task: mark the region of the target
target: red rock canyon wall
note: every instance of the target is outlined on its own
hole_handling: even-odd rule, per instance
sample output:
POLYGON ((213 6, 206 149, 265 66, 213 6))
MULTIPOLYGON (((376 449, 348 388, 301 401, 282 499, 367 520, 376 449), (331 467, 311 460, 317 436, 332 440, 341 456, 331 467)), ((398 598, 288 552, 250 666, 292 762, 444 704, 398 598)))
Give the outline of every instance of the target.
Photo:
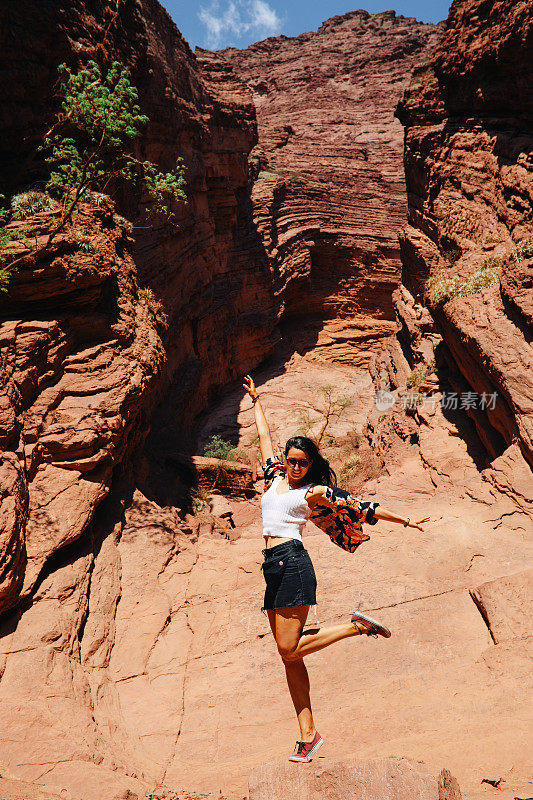
POLYGON ((259 141, 249 157, 255 178, 252 196, 254 218, 270 260, 274 289, 286 339, 301 348, 313 350, 315 357, 365 365, 377 341, 393 332, 391 294, 398 284, 400 267, 397 233, 406 213, 404 181, 401 167, 403 131, 391 112, 415 64, 426 57, 439 39, 439 28, 388 12, 372 15, 360 10, 327 20, 316 32, 304 33, 295 38, 274 37, 241 50, 229 49, 221 52, 251 88, 257 115, 259 141))
MULTIPOLYGON (((529 785, 522 752, 528 729, 523 708, 530 575, 524 569, 530 509, 528 362, 530 331, 529 258, 517 261, 510 252, 530 234, 530 209, 530 3, 455 2, 442 46, 432 61, 425 49, 436 42, 437 30, 387 13, 371 17, 359 11, 326 22, 317 33, 271 40, 239 52, 193 54, 157 2, 127 0, 104 45, 130 68, 151 123, 142 154, 166 166, 179 154, 187 161, 189 204, 179 209, 179 229, 156 223, 140 210, 140 197, 118 197, 119 212, 147 230, 133 231, 113 207, 88 208, 46 257, 15 275, 9 299, 2 306, 1 501, 0 602, 5 609, 22 600, 0 619, 0 796, 18 797, 27 790, 17 779, 81 800, 191 797, 193 790, 242 798, 251 768, 250 796, 294 789, 289 770, 256 767, 279 756, 293 735, 293 720, 267 622, 258 612, 259 523, 256 504, 233 503, 239 536, 232 542, 179 512, 172 460, 195 416, 223 385, 270 354, 280 329, 290 345, 316 349, 316 358, 366 365, 373 345, 393 329, 392 291, 401 276, 395 232, 402 218, 401 129, 391 114, 413 64, 424 56, 403 102, 410 225, 401 241, 403 281, 393 304, 403 330, 375 367, 376 381, 397 386, 416 362, 430 359, 438 342, 438 376, 456 386, 499 388, 502 398, 494 414, 477 425, 484 455, 512 444, 481 474, 461 425, 421 413, 375 420, 375 450, 390 466, 367 490, 392 507, 433 518, 425 533, 381 525, 357 560, 349 561, 319 533, 307 539, 321 579, 320 620, 339 623, 354 602, 394 627, 393 649, 350 640, 309 660, 321 727, 336 757, 362 757, 362 793, 394 785, 432 797, 460 797, 454 781, 435 777, 450 758, 474 800, 493 790, 480 779, 505 775, 501 798, 525 797, 529 785), (481 258, 502 254, 500 286, 450 303, 431 317, 421 287, 454 247, 462 251, 451 270, 466 275, 481 258), (90 254, 78 246, 84 236, 94 244, 90 254), (422 758, 432 764, 430 773, 414 764, 422 758), (384 758, 402 752, 412 763, 384 758)), ((93 54, 106 26, 105 3, 52 2, 45 5, 5 3, 0 12, 3 102, 0 106, 2 179, 8 192, 42 176, 30 150, 49 118, 56 63, 93 54)), ((321 786, 326 773, 343 788, 352 762, 328 763, 301 775, 304 788, 321 786)))
POLYGON ((415 69, 412 82, 397 110, 405 129, 405 168, 409 205, 408 224, 401 236, 402 264, 402 288, 394 295, 404 349, 393 343, 377 370, 384 385, 402 383, 412 366, 429 361, 437 341, 444 339, 437 352, 438 375, 451 390, 496 396, 494 407, 468 410, 490 461, 516 441, 529 465, 533 467, 533 361, 531 357, 533 276, 533 168, 531 163, 533 100, 533 8, 531 2, 463 0, 453 2, 445 33, 432 59, 415 69), (426 281, 432 276, 463 281, 489 263, 502 270, 495 285, 464 297, 457 297, 433 309, 433 320, 423 306, 428 297, 426 281), (410 350, 409 364, 403 356, 410 350))
MULTIPOLYGON (((74 65, 96 55, 108 62, 118 57, 128 68, 139 90, 141 107, 152 120, 141 146, 142 155, 166 167, 180 154, 186 162, 188 203, 178 209, 178 227, 158 222, 141 210, 141 197, 118 196, 119 207, 137 227, 111 266, 76 251, 75 238, 59 244, 46 262, 13 277, 11 294, 3 302, 5 375, 10 387, 4 400, 6 463, 17 504, 6 506, 6 530, 2 566, 5 573, 4 604, 13 602, 23 583, 23 561, 29 558, 26 585, 28 592, 47 557, 82 533, 111 484, 113 469, 132 453, 150 427, 146 459, 135 459, 139 482, 165 502, 176 502, 176 475, 171 456, 193 437, 190 424, 216 390, 270 355, 275 339, 278 319, 300 320, 306 314, 307 345, 338 359, 366 361, 371 344, 391 330, 390 292, 398 278, 395 233, 403 210, 399 126, 391 114, 411 65, 437 39, 436 29, 386 13, 372 17, 362 11, 326 22, 316 34, 270 40, 241 52, 225 53, 254 89, 262 140, 251 156, 255 180, 251 200, 247 157, 258 139, 250 91, 237 80, 228 60, 206 52, 195 58, 168 16, 155 1, 119 3, 116 19, 108 4, 50 3, 44 18, 38 5, 7 4, 2 10, 4 98, 0 114, 3 191, 8 194, 43 177, 34 149, 53 112, 56 67, 62 60, 74 65), (123 388, 135 374, 138 356, 118 367, 116 360, 130 344, 139 349, 140 370, 150 375, 150 388, 136 388, 130 401, 103 393, 90 359, 98 355, 104 376, 114 362, 117 383, 123 388), (147 314, 158 346, 143 351, 123 313, 138 314, 141 286, 149 287, 162 324, 157 325, 153 309, 147 314), (37 520, 56 531, 51 545, 25 543, 25 530, 34 531, 37 520), (105 288, 85 295, 84 269, 105 288), (87 399, 74 414, 65 397, 83 394, 87 399), (323 317, 334 318, 319 347, 316 341, 323 317), (63 518, 69 485, 77 513, 63 518), (130 265, 128 298, 122 296, 124 260, 130 265), (269 155, 260 172, 254 166, 258 151, 269 155), (266 89, 256 90, 261 73, 269 75, 266 89), (317 45, 325 56, 318 71, 315 57, 317 45), (76 429, 83 419, 88 429, 84 439, 76 429), (312 96, 316 105, 313 115, 304 112, 312 96), (102 416, 115 419, 102 434, 102 416), (128 346, 116 327, 130 330, 128 346), (286 128, 296 131, 284 140, 278 134, 286 128), (68 365, 73 358, 79 363, 76 374, 68 365), (276 247, 266 235, 275 231, 276 247)), ((113 251, 115 233, 106 233, 95 217, 96 253, 113 251)))
POLYGON ((81 535, 109 488, 113 469, 137 448, 146 434, 151 409, 159 407, 152 423, 152 453, 172 452, 174 438, 183 444, 191 420, 204 407, 208 394, 250 368, 270 352, 274 315, 269 271, 259 238, 254 232, 249 211, 247 154, 256 141, 254 110, 247 90, 235 79, 228 65, 201 67, 169 17, 156 2, 119 3, 119 15, 104 38, 112 7, 105 3, 48 3, 45 15, 39 3, 4 4, 0 13, 3 100, 0 114, 2 191, 9 195, 43 177, 34 150, 53 113, 57 65, 64 60, 73 65, 102 53, 103 38, 107 62, 117 58, 128 67, 140 93, 140 104, 151 120, 140 154, 167 168, 180 154, 186 162, 188 203, 178 209, 178 227, 165 224, 141 211, 141 197, 119 197, 119 206, 136 225, 134 238, 122 234, 111 213, 86 217, 81 229, 59 239, 46 259, 13 275, 9 296, 2 296, 2 362, 5 390, 2 402, 3 465, 9 490, 2 507, 5 523, 0 560, 2 606, 15 600, 24 578, 23 562, 27 559, 26 583, 29 591, 43 563, 58 548, 81 535), (88 234, 95 255, 83 254, 75 239, 88 234), (167 321, 157 327, 151 305, 159 309, 167 321), (149 285, 154 300, 147 304, 139 290, 149 285))

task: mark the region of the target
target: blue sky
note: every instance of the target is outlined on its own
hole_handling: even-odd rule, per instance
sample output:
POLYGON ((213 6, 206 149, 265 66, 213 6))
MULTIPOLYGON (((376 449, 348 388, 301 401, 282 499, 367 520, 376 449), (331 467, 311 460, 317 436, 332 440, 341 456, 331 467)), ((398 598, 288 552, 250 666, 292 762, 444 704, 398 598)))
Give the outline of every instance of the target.
POLYGON ((295 36, 305 31, 316 30, 325 19, 361 8, 374 13, 394 8, 397 14, 415 17, 424 22, 437 22, 447 17, 451 0, 359 0, 352 2, 325 2, 321 0, 291 0, 288 4, 279 0, 161 0, 163 4, 193 49, 197 46, 214 49, 230 46, 243 47, 269 36, 282 34, 295 36))

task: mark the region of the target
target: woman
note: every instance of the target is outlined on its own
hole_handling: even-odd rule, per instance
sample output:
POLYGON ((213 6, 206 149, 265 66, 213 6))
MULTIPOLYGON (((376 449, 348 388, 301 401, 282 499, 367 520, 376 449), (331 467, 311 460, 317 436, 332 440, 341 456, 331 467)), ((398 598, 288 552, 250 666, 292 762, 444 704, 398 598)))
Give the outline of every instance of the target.
POLYGON ((322 457, 313 441, 305 437, 292 437, 285 445, 285 465, 275 457, 268 425, 252 378, 247 374, 243 386, 252 399, 262 459, 265 466, 266 490, 262 498, 263 534, 265 541, 263 572, 266 584, 264 606, 285 670, 289 690, 296 712, 301 736, 289 760, 308 762, 324 742, 315 728, 311 708, 309 679, 303 657, 348 637, 359 635, 390 637, 391 633, 386 627, 365 614, 354 612, 349 622, 303 632, 310 606, 316 603, 316 578, 311 560, 302 543, 302 531, 307 519, 311 519, 342 547, 353 552, 360 543, 369 537, 362 533, 361 520, 374 525, 379 519, 422 530, 421 525, 430 518, 412 522, 382 508, 377 512, 377 503, 357 502, 346 492, 335 488, 336 477, 328 462, 322 457))

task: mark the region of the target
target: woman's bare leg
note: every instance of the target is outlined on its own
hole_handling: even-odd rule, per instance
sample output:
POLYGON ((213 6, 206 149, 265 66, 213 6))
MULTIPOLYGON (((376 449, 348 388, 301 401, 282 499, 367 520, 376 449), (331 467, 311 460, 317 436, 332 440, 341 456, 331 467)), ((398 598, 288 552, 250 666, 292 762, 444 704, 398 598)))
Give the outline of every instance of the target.
POLYGON ((296 661, 284 661, 285 672, 288 686, 291 697, 296 713, 300 729, 300 741, 307 742, 312 741, 316 733, 316 729, 312 714, 310 695, 310 684, 307 669, 302 658, 296 661))
POLYGON ((361 633, 350 623, 315 629, 302 633, 310 606, 303 606, 275 610, 267 610, 270 625, 285 667, 287 682, 298 720, 301 733, 301 741, 312 741, 316 732, 311 709, 309 677, 302 657, 323 648, 334 642, 361 633))
MULTIPOLYGON (((305 742, 313 740, 316 730, 312 714, 310 695, 310 684, 307 669, 302 659, 288 661, 283 658, 288 687, 297 717, 300 729, 300 740, 305 742)), ((289 627, 294 628, 294 635, 298 638, 301 633, 307 617, 309 606, 298 608, 299 615, 293 617, 289 627)), ((267 610, 268 617, 273 635, 276 640, 278 616, 277 611, 267 610)), ((284 627, 283 618, 280 625, 284 627)))
POLYGON ((285 661, 297 660, 345 638, 360 635, 362 631, 350 622, 340 624, 328 627, 310 629, 303 633, 303 628, 308 614, 309 606, 304 606, 275 610, 275 631, 273 631, 280 654, 285 661))

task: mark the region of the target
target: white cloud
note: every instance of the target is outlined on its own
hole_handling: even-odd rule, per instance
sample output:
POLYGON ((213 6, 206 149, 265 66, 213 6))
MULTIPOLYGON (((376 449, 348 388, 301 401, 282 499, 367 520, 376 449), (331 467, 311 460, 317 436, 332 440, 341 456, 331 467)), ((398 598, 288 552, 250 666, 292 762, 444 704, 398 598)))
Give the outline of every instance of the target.
POLYGON ((200 20, 206 27, 206 44, 208 48, 217 49, 223 44, 223 40, 232 34, 238 37, 250 34, 262 38, 280 33, 283 21, 274 9, 264 0, 230 0, 222 10, 218 0, 214 0, 208 7, 201 7, 198 16, 200 20))
POLYGON ((281 20, 274 9, 269 6, 267 2, 263 2, 263 0, 252 0, 251 5, 251 10, 253 19, 252 23, 252 27, 265 28, 263 29, 279 33, 281 26, 281 20))

